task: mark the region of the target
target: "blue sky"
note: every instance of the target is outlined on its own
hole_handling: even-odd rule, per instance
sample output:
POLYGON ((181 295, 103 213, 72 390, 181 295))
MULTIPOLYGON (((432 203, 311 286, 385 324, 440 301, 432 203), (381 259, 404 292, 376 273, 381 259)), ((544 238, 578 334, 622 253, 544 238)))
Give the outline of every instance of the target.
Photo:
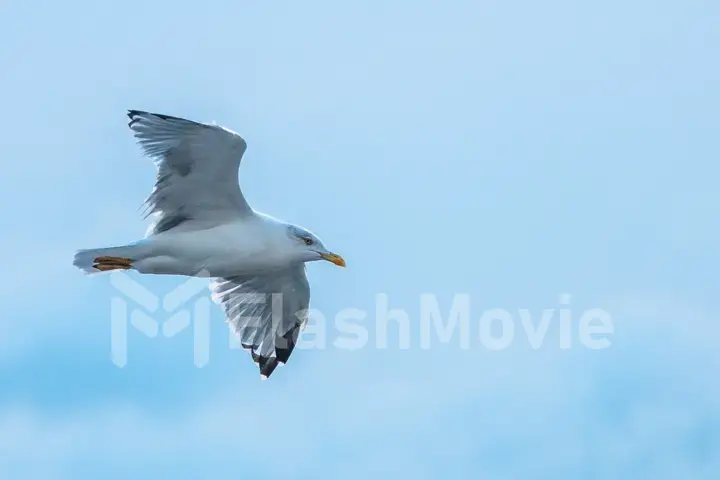
MULTIPOLYGON (((10 479, 157 478, 413 478, 562 479, 711 479, 720 472, 720 420, 718 294, 718 146, 720 5, 706 0, 607 2, 560 1, 340 2, 153 1, 36 3, 7 0, 0 3, 2 183, 0 207, 4 224, 0 330, 0 478, 10 479), (487 308, 528 309, 539 322, 541 309, 559 308, 559 295, 570 293, 574 325, 584 309, 601 308, 611 314, 614 330, 607 350, 559 349, 558 324, 553 320, 541 349, 532 349, 518 326, 510 348, 493 352, 474 340, 466 350, 453 341, 421 349, 415 339, 407 350, 391 340, 387 348, 297 350, 288 364, 263 383, 247 354, 230 348, 220 309, 212 310, 211 362, 202 369, 193 367, 191 333, 152 340, 130 331, 127 367, 118 369, 110 360, 110 302, 117 294, 107 276, 88 278, 71 267, 74 249, 126 243, 144 234, 139 208, 152 185, 154 168, 136 147, 123 115, 130 107, 220 123, 244 135, 249 145, 239 176, 252 207, 309 228, 348 260, 348 269, 311 264, 312 306, 330 316, 350 306, 370 312, 364 324, 373 340, 376 295, 386 293, 391 307, 406 310, 417 333, 420 294, 435 293, 445 315, 456 292, 470 295, 472 328, 487 308)), ((183 282, 181 278, 132 277, 161 296, 183 282)))

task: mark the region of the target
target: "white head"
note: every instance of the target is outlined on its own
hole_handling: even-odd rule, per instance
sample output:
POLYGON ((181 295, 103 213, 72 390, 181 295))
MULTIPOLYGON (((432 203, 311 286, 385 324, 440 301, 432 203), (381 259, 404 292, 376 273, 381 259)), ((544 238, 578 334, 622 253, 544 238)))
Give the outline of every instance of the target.
POLYGON ((326 260, 339 266, 345 267, 345 261, 341 256, 329 251, 318 237, 311 232, 301 227, 290 225, 287 231, 293 246, 293 255, 298 261, 305 262, 321 260, 326 260))

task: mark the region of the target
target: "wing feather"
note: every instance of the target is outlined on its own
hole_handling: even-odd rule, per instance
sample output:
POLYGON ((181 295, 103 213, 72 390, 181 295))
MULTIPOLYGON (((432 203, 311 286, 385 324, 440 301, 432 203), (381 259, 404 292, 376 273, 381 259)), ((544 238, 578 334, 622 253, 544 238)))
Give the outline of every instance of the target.
POLYGON ((245 199, 238 184, 238 169, 247 144, 240 135, 221 126, 200 123, 172 116, 135 110, 128 111, 129 125, 144 153, 154 161, 157 167, 156 181, 152 192, 145 202, 147 216, 154 216, 154 222, 147 234, 152 235, 179 228, 188 229, 207 228, 247 214, 252 212, 245 199))
POLYGON ((304 263, 282 271, 264 275, 252 276, 239 276, 217 279, 211 286, 214 301, 223 307, 229 326, 239 338, 243 347, 250 351, 252 359, 258 364, 262 376, 269 377, 278 365, 287 362, 295 346, 300 332, 307 322, 310 294, 310 290, 304 263))

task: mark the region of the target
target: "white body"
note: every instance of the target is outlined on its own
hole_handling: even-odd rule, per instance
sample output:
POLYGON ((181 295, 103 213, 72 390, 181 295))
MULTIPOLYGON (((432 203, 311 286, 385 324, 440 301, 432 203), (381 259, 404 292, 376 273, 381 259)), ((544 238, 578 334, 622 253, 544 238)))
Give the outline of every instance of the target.
POLYGON ((287 268, 297 262, 290 245, 292 241, 287 232, 288 225, 271 217, 259 214, 255 214, 236 221, 203 230, 178 231, 174 230, 151 236, 140 243, 143 247, 141 256, 135 259, 132 267, 140 273, 153 274, 171 274, 208 277, 227 277, 268 272, 287 268))

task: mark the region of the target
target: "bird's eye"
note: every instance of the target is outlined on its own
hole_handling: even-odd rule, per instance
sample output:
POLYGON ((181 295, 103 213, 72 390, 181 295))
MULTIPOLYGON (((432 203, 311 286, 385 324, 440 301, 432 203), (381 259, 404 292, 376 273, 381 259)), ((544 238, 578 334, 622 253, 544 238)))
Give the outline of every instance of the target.
POLYGON ((308 238, 303 238, 304 243, 307 245, 311 245, 313 243, 312 239, 308 238))

